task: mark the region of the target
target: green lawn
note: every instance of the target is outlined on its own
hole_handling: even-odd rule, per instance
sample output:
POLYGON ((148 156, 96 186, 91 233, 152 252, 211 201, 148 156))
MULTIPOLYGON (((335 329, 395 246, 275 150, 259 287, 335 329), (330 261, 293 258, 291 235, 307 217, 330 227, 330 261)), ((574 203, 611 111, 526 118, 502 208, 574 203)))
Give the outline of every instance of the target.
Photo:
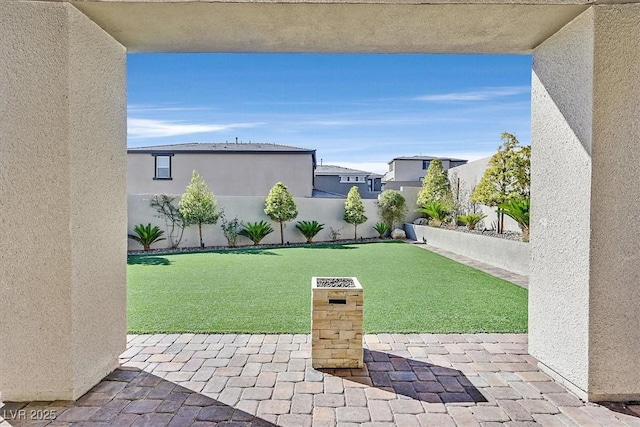
POLYGON ((527 328, 527 291, 515 285, 412 245, 398 242, 345 245, 329 245, 256 250, 245 249, 202 253, 130 256, 128 260, 128 328, 131 333, 205 332, 210 333, 234 332, 255 333, 310 333, 310 281, 312 276, 357 276, 363 287, 365 295, 365 329, 366 333, 399 332, 449 333, 458 332, 525 332, 527 328))

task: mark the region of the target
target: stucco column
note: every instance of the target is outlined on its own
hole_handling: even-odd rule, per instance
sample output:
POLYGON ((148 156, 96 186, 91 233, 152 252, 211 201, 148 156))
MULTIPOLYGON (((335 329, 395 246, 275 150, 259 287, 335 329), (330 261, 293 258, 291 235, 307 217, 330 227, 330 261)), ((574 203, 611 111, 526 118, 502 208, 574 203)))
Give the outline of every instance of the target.
POLYGON ((640 4, 593 6, 537 48, 534 53, 532 92, 532 269, 529 300, 529 352, 538 359, 542 367, 569 386, 582 397, 593 401, 610 400, 638 400, 640 396, 640 238, 634 217, 640 210, 640 102, 640 4))
POLYGON ((0 326, 0 393, 3 401, 77 399, 117 366, 118 356, 126 345, 126 102, 125 48, 68 3, 1 1, 0 6, 0 199, 0 277, 1 293, 0 326))

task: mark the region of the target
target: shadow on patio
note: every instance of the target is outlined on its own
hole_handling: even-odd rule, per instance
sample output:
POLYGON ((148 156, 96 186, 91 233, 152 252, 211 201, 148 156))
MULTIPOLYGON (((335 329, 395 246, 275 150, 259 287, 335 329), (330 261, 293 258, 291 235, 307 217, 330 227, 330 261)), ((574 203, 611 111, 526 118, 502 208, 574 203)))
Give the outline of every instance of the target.
POLYGON ((161 426, 187 426, 201 422, 211 424, 229 422, 235 426, 273 426, 276 425, 243 411, 149 373, 136 369, 122 368, 115 371, 75 402, 48 402, 8 403, 0 411, 10 426, 42 426, 50 424, 57 425, 61 423, 79 424, 89 426, 128 426, 132 425, 161 426))

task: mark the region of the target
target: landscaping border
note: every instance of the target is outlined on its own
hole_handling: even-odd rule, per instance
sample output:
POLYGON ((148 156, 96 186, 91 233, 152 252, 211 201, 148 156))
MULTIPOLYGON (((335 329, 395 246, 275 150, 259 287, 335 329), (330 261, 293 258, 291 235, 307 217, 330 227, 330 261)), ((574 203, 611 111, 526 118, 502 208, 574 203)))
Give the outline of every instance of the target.
POLYGON ((520 275, 529 276, 531 271, 530 260, 530 248, 528 243, 520 242, 492 237, 437 228, 428 226, 405 223, 404 228, 408 238, 417 241, 422 241, 429 245, 437 247, 520 275))

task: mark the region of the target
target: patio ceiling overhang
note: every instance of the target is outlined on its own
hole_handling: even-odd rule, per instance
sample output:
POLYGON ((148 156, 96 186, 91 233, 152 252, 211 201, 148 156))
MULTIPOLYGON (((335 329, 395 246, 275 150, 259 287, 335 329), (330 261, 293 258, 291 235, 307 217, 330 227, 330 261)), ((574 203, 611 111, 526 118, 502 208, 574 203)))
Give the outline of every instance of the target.
POLYGON ((586 9, 585 1, 563 1, 558 4, 539 0, 527 1, 515 0, 498 2, 482 1, 432 1, 428 2, 387 0, 377 1, 205 1, 109 0, 70 2, 132 52, 267 52, 460 53, 528 53, 586 9))

